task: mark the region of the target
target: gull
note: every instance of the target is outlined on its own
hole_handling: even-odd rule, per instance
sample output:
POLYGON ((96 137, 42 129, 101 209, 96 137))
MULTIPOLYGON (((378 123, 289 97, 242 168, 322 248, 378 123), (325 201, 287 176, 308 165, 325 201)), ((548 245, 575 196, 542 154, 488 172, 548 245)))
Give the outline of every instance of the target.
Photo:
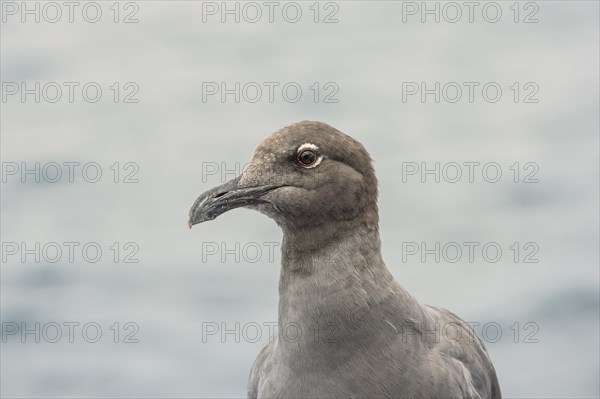
POLYGON ((225 212, 240 207, 254 209, 273 219, 283 231, 280 279, 279 283, 278 334, 262 348, 251 369, 248 384, 248 398, 502 398, 494 367, 482 342, 464 321, 448 310, 420 303, 393 278, 382 257, 378 223, 377 181, 370 156, 361 143, 323 122, 303 121, 285 127, 271 134, 257 147, 251 160, 239 177, 199 195, 189 212, 189 226, 214 219, 225 212))

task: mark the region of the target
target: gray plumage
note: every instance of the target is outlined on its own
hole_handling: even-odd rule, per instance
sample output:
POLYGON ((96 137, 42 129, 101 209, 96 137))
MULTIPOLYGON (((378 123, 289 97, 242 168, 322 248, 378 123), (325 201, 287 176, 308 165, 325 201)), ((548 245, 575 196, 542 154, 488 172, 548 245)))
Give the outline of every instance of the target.
POLYGON ((304 121, 283 128, 266 138, 257 148, 251 161, 238 178, 201 195, 190 210, 190 225, 213 219, 228 210, 243 206, 255 209, 273 218, 283 231, 282 260, 279 288, 279 334, 261 350, 251 370, 248 385, 248 397, 289 398, 329 397, 348 398, 366 397, 423 398, 501 398, 500 390, 494 368, 482 343, 461 319, 447 310, 421 304, 399 285, 390 273, 381 256, 378 227, 377 182, 369 155, 359 142, 324 123, 304 121))

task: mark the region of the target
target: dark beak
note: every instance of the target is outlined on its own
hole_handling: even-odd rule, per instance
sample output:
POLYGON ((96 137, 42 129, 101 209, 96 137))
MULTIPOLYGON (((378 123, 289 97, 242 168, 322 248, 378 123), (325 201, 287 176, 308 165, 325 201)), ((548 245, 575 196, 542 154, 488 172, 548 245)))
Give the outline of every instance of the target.
POLYGON ((202 222, 209 221, 230 210, 240 207, 261 204, 261 196, 273 189, 278 187, 271 185, 239 188, 238 184, 241 177, 239 177, 224 184, 207 191, 198 197, 192 206, 189 213, 189 220, 188 224, 190 228, 194 225, 202 222))

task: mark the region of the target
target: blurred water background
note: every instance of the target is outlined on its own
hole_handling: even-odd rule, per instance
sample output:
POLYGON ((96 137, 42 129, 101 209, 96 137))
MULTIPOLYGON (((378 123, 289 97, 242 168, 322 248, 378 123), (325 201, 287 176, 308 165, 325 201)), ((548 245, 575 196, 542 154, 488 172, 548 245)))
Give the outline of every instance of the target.
POLYGON ((250 159, 254 147, 271 132, 287 124, 306 119, 325 121, 361 141, 372 154, 379 180, 382 246, 387 264, 399 281, 422 302, 446 307, 472 323, 500 325, 502 336, 496 339, 491 329, 486 339, 505 397, 599 397, 599 199, 598 195, 599 109, 599 7, 596 1, 543 1, 517 4, 520 13, 516 24, 511 2, 501 2, 502 18, 496 23, 487 22, 480 12, 487 3, 478 3, 472 24, 466 14, 456 23, 411 14, 407 4, 382 1, 369 2, 297 3, 304 14, 296 24, 284 20, 281 11, 287 3, 278 3, 272 24, 261 2, 262 18, 253 24, 251 10, 236 23, 231 15, 222 24, 219 3, 141 1, 117 4, 120 22, 114 23, 113 2, 100 2, 103 17, 96 24, 82 20, 80 2, 71 24, 65 15, 57 23, 25 21, 2 1, 1 65, 2 83, 79 82, 74 101, 36 101, 8 95, 1 103, 1 154, 4 167, 67 162, 98 162, 104 174, 98 183, 88 183, 76 172, 73 184, 64 177, 55 183, 5 173, 1 196, 3 256, 1 272, 1 392, 6 397, 243 397, 251 364, 268 335, 267 326, 256 343, 233 334, 202 336, 208 325, 229 329, 277 321, 278 246, 271 260, 268 247, 280 241, 280 231, 273 221, 255 212, 237 209, 191 231, 186 227, 188 209, 198 194, 230 177, 250 159), (474 182, 420 181, 419 175, 402 179, 402 163, 498 162, 504 174, 499 183, 488 183, 477 174, 474 182), (421 101, 418 95, 403 100, 403 82, 459 82, 497 82, 504 90, 499 102, 484 101, 478 89, 474 102, 421 101), (417 254, 402 262, 403 243, 468 242, 497 242, 505 252, 496 264, 485 260, 478 251, 474 262, 422 261, 417 254), (304 90, 299 102, 285 101, 278 88, 273 103, 263 98, 255 103, 202 95, 206 82, 279 83, 295 82, 304 90), (11 254, 6 243, 80 243, 72 263, 65 254, 55 263, 11 254), (73 344, 64 335, 57 343, 5 331, 15 323, 32 328, 37 324, 77 322, 73 344), (80 87, 94 81, 103 87, 103 98, 95 104, 82 99, 80 87), (99 243, 104 253, 97 263, 84 260, 80 248, 87 242, 99 243), (103 334, 96 344, 81 338, 81 326, 98 322, 103 334), (537 164, 537 183, 523 184, 526 162, 537 164), (123 263, 129 241, 138 246, 137 263, 123 263), (528 241, 537 244, 536 263, 523 263, 528 241), (536 103, 523 102, 527 82, 537 84, 536 103), (206 253, 212 243, 223 249, 240 248, 237 255, 206 253), (519 161, 522 174, 516 184, 509 166, 519 161), (121 183, 137 164, 136 184, 121 183), (516 104, 510 87, 518 81, 522 95, 516 104), (517 241, 522 249, 516 263, 510 246, 517 241), (121 249, 118 263, 109 247, 116 241, 121 249), (120 84, 119 103, 113 102, 113 82, 120 84), (134 87, 136 103, 122 103, 134 87), (122 342, 133 329, 138 343, 122 342), (119 162, 119 183, 114 183, 114 162, 119 162), (324 96, 336 90, 333 103, 324 102, 324 96), (522 23, 531 12, 538 23, 522 23), (321 91, 315 102, 313 85, 316 81, 321 91), (121 23, 130 13, 137 23, 121 23), (114 343, 114 322, 121 334, 114 343), (338 22, 322 23, 326 15, 338 22), (314 7, 321 10, 316 23, 314 7))

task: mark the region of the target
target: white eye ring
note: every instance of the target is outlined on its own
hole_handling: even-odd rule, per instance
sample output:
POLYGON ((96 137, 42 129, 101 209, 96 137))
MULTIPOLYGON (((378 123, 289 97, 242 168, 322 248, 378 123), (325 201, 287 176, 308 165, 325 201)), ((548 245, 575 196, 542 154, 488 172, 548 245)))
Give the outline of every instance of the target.
MULTIPOLYGON (((318 154, 319 150, 319 148, 315 145, 311 143, 304 143, 298 148, 297 152, 297 156, 301 154, 304 151, 309 150, 317 154, 318 154)), ((319 155, 316 161, 313 163, 307 166, 303 165, 304 168, 308 169, 313 168, 317 166, 322 162, 323 156, 319 155)))

